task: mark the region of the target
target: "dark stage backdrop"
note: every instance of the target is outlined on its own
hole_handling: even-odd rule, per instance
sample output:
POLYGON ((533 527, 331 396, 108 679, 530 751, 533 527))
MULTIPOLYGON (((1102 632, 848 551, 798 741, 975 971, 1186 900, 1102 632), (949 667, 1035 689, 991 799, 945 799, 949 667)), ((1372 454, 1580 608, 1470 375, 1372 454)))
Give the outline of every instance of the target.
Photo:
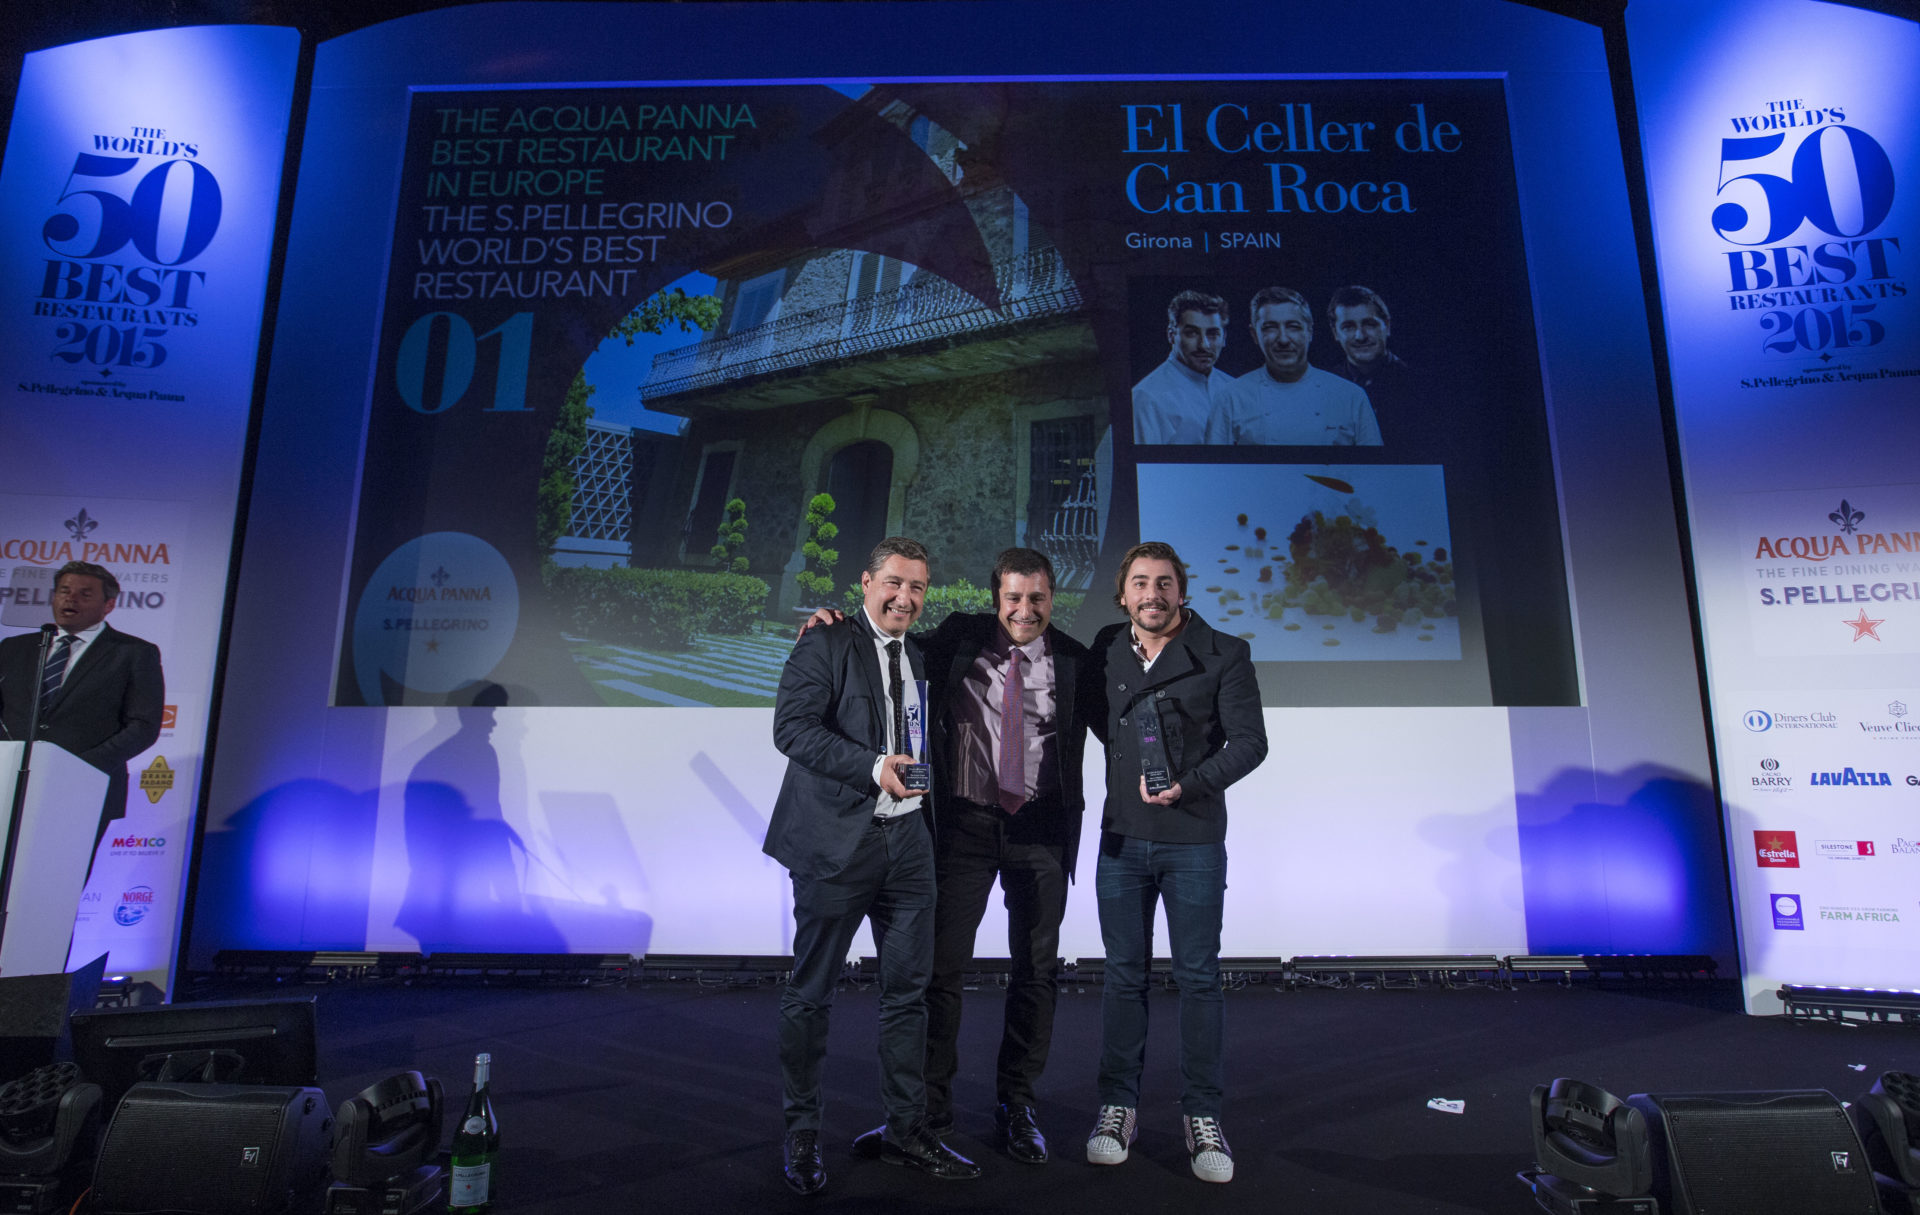
MULTIPOLYGON (((1575 20, 1488 0, 1289 11, 1225 2, 1183 12, 1176 36, 1149 5, 491 6, 411 17, 324 44, 317 57, 236 615, 194 950, 233 946, 782 953, 789 949, 785 876, 757 851, 783 764, 769 741, 771 695, 799 608, 842 602, 872 538, 902 530, 931 544, 938 611, 976 607, 994 551, 1021 542, 1054 555, 1068 630, 1084 638, 1108 618, 1116 554, 1141 536, 1174 540, 1192 567, 1196 610, 1255 645, 1274 753, 1235 793, 1227 952, 1727 951, 1725 881, 1626 185, 1600 32, 1575 20), (1134 388, 1166 360, 1168 299, 1188 289, 1225 298, 1219 377, 1252 377, 1206 401, 1198 441, 1139 442, 1134 388), (1265 399, 1251 296, 1266 286, 1299 291, 1312 331, 1271 357, 1306 362, 1331 421, 1315 437, 1234 424, 1265 399), (1404 366, 1356 406, 1328 301, 1352 284, 1378 293, 1404 366)), ((1098 953, 1091 905, 1075 899, 1063 948, 1098 953)))

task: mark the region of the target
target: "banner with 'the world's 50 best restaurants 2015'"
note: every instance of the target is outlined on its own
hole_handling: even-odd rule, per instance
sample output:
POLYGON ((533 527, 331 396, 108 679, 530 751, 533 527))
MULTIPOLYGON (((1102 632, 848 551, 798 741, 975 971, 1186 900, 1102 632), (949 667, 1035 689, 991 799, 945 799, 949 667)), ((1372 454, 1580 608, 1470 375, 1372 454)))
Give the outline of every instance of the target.
MULTIPOLYGON (((102 838, 74 923, 73 966, 109 954, 109 972, 169 987, 199 782, 299 39, 292 29, 235 26, 158 30, 57 47, 26 56, 0 178, 0 398, 7 479, 0 497, 0 632, 19 633, 51 620, 49 598, 56 570, 71 559, 103 565, 121 582, 121 595, 106 623, 159 645, 166 675, 165 713, 159 742, 132 761, 127 813, 102 838)), ((34 914, 74 915, 67 907, 34 914)))
POLYGON ((1781 983, 1913 987, 1920 970, 1920 462, 1920 315, 1913 261, 1920 247, 1920 31, 1912 21, 1806 0, 1632 6, 1628 18, 1647 161, 1671 363, 1749 1009, 1773 1012, 1781 983))

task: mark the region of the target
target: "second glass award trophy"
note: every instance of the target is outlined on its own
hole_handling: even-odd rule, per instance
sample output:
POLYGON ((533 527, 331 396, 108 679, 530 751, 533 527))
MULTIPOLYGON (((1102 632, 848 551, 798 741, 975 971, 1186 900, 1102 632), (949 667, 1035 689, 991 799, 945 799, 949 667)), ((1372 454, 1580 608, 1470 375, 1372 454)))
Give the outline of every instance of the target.
POLYGON ((908 701, 904 707, 908 753, 914 762, 900 767, 899 774, 903 786, 911 793, 927 792, 931 785, 931 767, 927 760, 926 746, 928 683, 924 679, 905 682, 904 691, 908 701))
POLYGON ((1144 699, 1136 706, 1134 712, 1140 735, 1140 764, 1148 796, 1156 796, 1172 787, 1169 761, 1162 732, 1162 721, 1157 707, 1151 699, 1144 699))

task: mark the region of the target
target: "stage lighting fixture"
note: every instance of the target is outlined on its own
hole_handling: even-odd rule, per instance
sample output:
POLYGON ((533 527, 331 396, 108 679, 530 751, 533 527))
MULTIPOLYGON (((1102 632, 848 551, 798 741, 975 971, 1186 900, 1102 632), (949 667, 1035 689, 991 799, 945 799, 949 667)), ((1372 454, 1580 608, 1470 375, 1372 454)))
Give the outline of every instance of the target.
POLYGON ((610 982, 626 985, 639 963, 632 955, 542 953, 463 953, 437 952, 427 956, 422 968, 425 975, 437 979, 477 979, 482 982, 590 984, 596 982, 610 982))
POLYGON ((1920 1022, 1920 991, 1817 985, 1787 984, 1777 990, 1786 1015, 1793 1019, 1810 1020, 1820 1019, 1844 1022, 1857 1018, 1872 1021, 1913 1023, 1920 1022))
POLYGON ((1420 987, 1425 983, 1436 983, 1443 987, 1499 985, 1503 971, 1500 959, 1494 955, 1397 955, 1375 956, 1343 955, 1304 955, 1291 958, 1287 964, 1295 985, 1342 987, 1349 986, 1372 986, 1379 989, 1420 987))
POLYGON ((215 972, 228 977, 269 978, 279 981, 321 982, 328 983, 397 976, 418 971, 424 956, 416 952, 261 950, 221 950, 214 955, 213 963, 215 972))
POLYGON ((0 1087, 0 1210, 21 1215, 38 1215, 68 1208, 85 1186, 98 1136, 102 1090, 96 1085, 83 1082, 78 1066, 69 1061, 45 1065, 0 1087))
POLYGON ((439 1081, 408 1070, 369 1087, 345 1103, 337 1113, 332 1161, 333 1184, 327 1193, 326 1215, 411 1215, 439 1202, 444 1190, 444 1171, 434 1160, 440 1142, 444 1118, 444 1093, 439 1081))
POLYGON ((793 971, 792 955, 680 955, 650 954, 641 959, 642 977, 647 980, 684 981, 716 985, 751 984, 769 980, 783 979, 793 971))
POLYGON ((1849 1112, 1866 1148, 1885 1212, 1912 1212, 1920 1215, 1920 1075, 1889 1071, 1880 1076, 1868 1094, 1855 1103, 1849 1112))
POLYGON ((1518 1174, 1532 1189, 1539 1207, 1559 1215, 1614 1212, 1620 1215, 1658 1215, 1659 1204, 1652 1195, 1653 1169, 1650 1139, 1645 1118, 1636 1108, 1598 1087, 1566 1078, 1557 1078, 1549 1085, 1536 1086, 1531 1093, 1531 1131, 1537 1168, 1518 1174))

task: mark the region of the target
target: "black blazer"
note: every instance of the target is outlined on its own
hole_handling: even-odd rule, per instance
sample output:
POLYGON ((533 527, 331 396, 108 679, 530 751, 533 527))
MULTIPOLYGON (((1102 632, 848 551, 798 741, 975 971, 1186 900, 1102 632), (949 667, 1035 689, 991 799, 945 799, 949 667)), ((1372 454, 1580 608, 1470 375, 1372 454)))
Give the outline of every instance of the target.
MULTIPOLYGON (((835 624, 811 628, 798 640, 784 667, 777 694, 773 727, 775 746, 789 761, 762 850, 799 877, 828 878, 843 870, 871 821, 880 790, 871 777, 876 757, 887 752, 884 673, 870 627, 861 613, 835 624)), ((906 679, 926 679, 920 652, 913 639, 905 640, 906 679)))
POLYGON ((1092 648, 1088 696, 1104 701, 1091 726, 1106 745, 1108 790, 1102 827, 1119 835, 1161 842, 1221 842, 1226 832, 1225 789, 1260 765, 1268 750, 1261 699, 1247 642, 1212 629, 1197 613, 1189 612, 1186 626, 1159 654, 1150 671, 1143 672, 1132 652, 1130 625, 1124 621, 1102 628, 1092 648), (1181 788, 1181 799, 1171 807, 1149 804, 1140 799, 1140 744, 1133 708, 1148 696, 1159 706, 1172 774, 1181 788))
MULTIPOLYGON (((129 782, 127 762, 158 740, 164 705, 164 682, 159 650, 151 643, 107 626, 86 648, 71 669, 40 722, 37 741, 56 744, 109 775, 110 783, 101 814, 101 824, 124 816, 129 782)), ((25 740, 34 693, 39 635, 33 632, 0 640, 0 718, 10 739, 25 740)))
MULTIPOLYGON (((1088 724, 1078 686, 1085 673, 1087 650, 1082 644, 1050 625, 1047 634, 1054 667, 1060 804, 1044 812, 1024 811, 1015 829, 1030 841, 1064 846, 1066 871, 1071 877, 1077 857, 1084 804, 1084 748, 1088 724)), ((977 657, 1001 628, 997 617, 990 613, 953 613, 933 631, 918 638, 925 650, 935 724, 932 752, 935 815, 952 805, 950 784, 957 770, 954 745, 956 716, 952 705, 977 657)))

